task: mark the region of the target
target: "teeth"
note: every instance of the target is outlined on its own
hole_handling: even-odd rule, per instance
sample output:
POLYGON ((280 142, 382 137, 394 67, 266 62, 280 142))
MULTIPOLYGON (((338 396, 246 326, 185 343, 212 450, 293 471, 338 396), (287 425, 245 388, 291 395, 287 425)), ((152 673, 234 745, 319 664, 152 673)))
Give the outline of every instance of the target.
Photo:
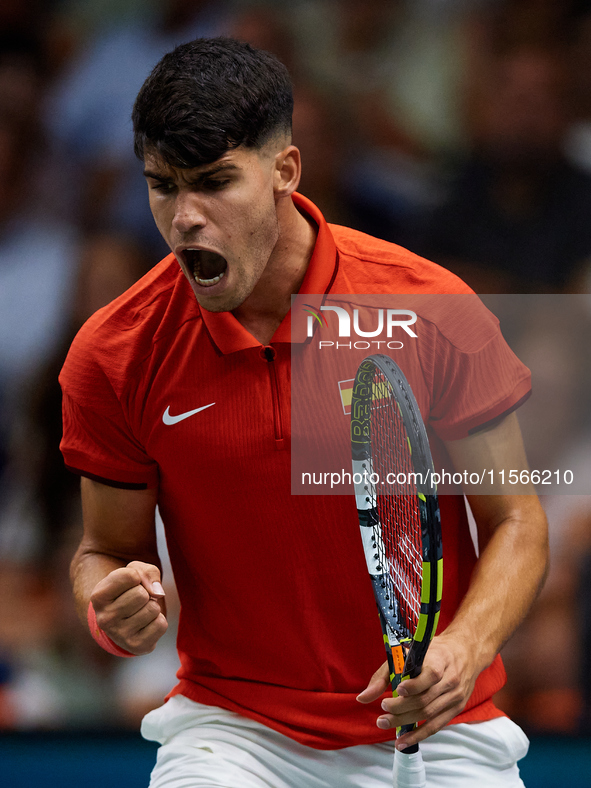
POLYGON ((189 264, 191 262, 190 258, 193 257, 193 276, 195 280, 200 286, 207 287, 211 287, 218 283, 226 275, 224 270, 220 274, 208 279, 203 278, 200 276, 201 270, 201 256, 210 254, 199 249, 189 248, 185 251, 190 254, 187 255, 189 264))
POLYGON ((196 275, 194 275, 194 279, 199 285, 207 287, 212 286, 219 282, 224 276, 225 271, 221 273, 221 274, 211 279, 205 280, 200 278, 196 275))

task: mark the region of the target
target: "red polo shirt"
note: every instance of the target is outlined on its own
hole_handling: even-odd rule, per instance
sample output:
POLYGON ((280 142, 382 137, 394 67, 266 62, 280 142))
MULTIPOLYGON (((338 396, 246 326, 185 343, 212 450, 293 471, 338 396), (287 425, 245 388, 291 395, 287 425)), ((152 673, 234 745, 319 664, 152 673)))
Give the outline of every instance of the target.
MULTIPOLYGON (((362 706, 354 700, 384 658, 374 601, 360 544, 354 497, 290 495, 290 352, 291 314, 287 315, 266 350, 231 314, 202 311, 172 254, 122 296, 90 318, 75 339, 60 378, 64 393, 64 433, 62 448, 67 466, 84 475, 123 487, 158 486, 158 500, 181 604, 178 643, 181 665, 174 693, 249 716, 309 746, 328 749, 392 739, 392 733, 375 727, 380 703, 362 706)), ((449 272, 400 248, 348 229, 327 225, 317 208, 297 194, 295 204, 318 224, 318 239, 300 293, 468 293, 468 288, 449 272)), ((440 629, 448 623, 466 591, 475 559, 462 498, 442 496, 445 575, 440 629)), ((486 352, 497 352, 503 373, 488 382, 491 395, 477 411, 448 414, 457 436, 513 407, 529 389, 528 371, 511 355, 493 325, 486 352)), ((484 720, 500 714, 489 699, 504 683, 504 672, 499 658, 479 678, 467 708, 455 721, 484 720)))

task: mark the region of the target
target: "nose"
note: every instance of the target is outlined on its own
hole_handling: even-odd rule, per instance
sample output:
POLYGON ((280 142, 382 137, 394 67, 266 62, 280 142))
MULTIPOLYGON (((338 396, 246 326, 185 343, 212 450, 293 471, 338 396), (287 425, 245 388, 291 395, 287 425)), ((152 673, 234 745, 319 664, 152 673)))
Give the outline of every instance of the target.
POLYGON ((175 210, 172 222, 173 228, 181 234, 187 234, 194 230, 203 228, 206 223, 206 218, 198 195, 193 192, 189 192, 180 190, 176 197, 175 204, 175 210))

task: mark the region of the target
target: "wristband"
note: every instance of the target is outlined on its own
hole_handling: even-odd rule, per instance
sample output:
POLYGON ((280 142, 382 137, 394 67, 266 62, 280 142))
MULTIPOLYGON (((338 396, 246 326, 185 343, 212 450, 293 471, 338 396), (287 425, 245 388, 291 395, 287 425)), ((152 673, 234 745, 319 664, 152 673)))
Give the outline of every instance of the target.
POLYGON ((91 635, 94 639, 104 650, 113 655, 121 657, 132 657, 136 655, 120 647, 111 640, 100 628, 97 623, 96 614, 91 601, 88 608, 87 619, 91 635))

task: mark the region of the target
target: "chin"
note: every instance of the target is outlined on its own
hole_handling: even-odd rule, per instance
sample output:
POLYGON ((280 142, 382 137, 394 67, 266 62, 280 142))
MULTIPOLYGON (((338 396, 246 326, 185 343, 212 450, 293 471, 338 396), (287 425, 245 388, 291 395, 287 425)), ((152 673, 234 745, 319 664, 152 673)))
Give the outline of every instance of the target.
POLYGON ((233 298, 221 296, 217 298, 213 296, 211 297, 204 296, 201 294, 196 297, 200 307, 209 312, 215 313, 230 312, 236 309, 242 304, 245 299, 238 297, 233 298))

